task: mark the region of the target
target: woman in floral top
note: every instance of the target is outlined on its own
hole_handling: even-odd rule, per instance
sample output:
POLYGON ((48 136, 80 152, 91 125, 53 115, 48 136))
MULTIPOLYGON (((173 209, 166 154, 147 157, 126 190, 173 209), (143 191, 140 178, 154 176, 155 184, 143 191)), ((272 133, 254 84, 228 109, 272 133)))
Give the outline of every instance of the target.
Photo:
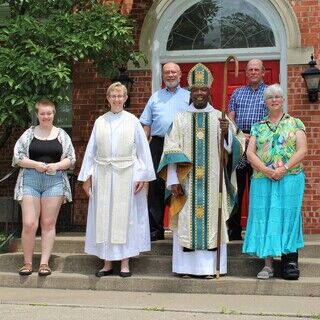
POLYGON ((283 92, 279 84, 275 84, 266 88, 264 96, 269 112, 267 117, 253 125, 247 152, 247 156, 254 170, 251 183, 248 222, 243 248, 244 253, 257 256, 265 259, 265 267, 256 275, 260 279, 268 279, 273 277, 273 257, 282 256, 282 278, 287 279, 298 279, 299 275, 298 262, 298 250, 304 246, 302 226, 302 218, 301 211, 305 181, 302 162, 307 152, 307 144, 304 124, 298 119, 284 113, 282 108, 284 103, 283 92))

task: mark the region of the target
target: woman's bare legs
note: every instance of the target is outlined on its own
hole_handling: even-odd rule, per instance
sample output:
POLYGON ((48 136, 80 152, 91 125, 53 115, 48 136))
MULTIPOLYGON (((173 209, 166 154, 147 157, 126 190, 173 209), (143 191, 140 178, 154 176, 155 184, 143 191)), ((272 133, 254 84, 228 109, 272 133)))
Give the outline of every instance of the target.
POLYGON ((273 258, 271 257, 267 257, 264 259, 265 265, 261 271, 257 274, 257 278, 259 279, 263 279, 265 280, 273 277, 274 272, 273 267, 273 258))
POLYGON ((265 258, 265 266, 269 267, 269 268, 273 269, 273 258, 272 257, 269 257, 265 258))
POLYGON ((48 264, 49 260, 53 247, 55 239, 56 231, 56 223, 57 219, 64 197, 62 196, 56 196, 54 197, 45 197, 41 199, 41 213, 40 217, 41 231, 41 259, 40 264, 48 264))
POLYGON ((131 271, 129 269, 129 258, 124 258, 126 259, 122 259, 121 262, 121 272, 127 272, 131 271))
POLYGON ((32 258, 34 250, 36 233, 38 226, 40 211, 40 198, 35 197, 27 195, 23 197, 21 202, 22 218, 22 223, 23 225, 21 237, 24 259, 24 263, 30 263, 32 266, 32 258))
POLYGON ((108 271, 112 269, 112 261, 105 260, 104 263, 104 267, 99 271, 108 271))

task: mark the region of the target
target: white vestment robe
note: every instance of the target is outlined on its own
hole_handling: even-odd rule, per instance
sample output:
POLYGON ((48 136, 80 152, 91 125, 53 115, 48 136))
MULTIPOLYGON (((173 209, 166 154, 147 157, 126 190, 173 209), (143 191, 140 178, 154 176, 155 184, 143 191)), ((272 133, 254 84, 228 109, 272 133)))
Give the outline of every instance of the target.
POLYGON ((86 150, 81 169, 78 177, 78 181, 86 181, 91 175, 92 179, 92 188, 88 206, 88 211, 85 246, 85 253, 95 255, 104 260, 119 260, 139 255, 140 252, 149 251, 151 247, 146 194, 144 189, 134 195, 134 184, 139 181, 150 181, 155 179, 155 175, 149 146, 143 129, 138 119, 133 115, 125 111, 116 114, 108 112, 97 119, 93 128, 86 150), (129 176, 130 180, 119 190, 119 182, 123 178, 122 171, 125 176, 124 182, 129 176), (122 217, 127 212, 118 208, 128 208, 128 216, 122 217), (129 202, 129 206, 123 206, 119 201, 129 202), (104 141, 106 145, 99 145, 104 141), (129 150, 131 154, 124 154, 129 150), (131 139, 131 127, 133 131, 131 139), (104 153, 102 158, 101 149, 104 153), (116 227, 117 233, 113 232, 116 227), (101 227, 104 228, 101 234, 101 227))

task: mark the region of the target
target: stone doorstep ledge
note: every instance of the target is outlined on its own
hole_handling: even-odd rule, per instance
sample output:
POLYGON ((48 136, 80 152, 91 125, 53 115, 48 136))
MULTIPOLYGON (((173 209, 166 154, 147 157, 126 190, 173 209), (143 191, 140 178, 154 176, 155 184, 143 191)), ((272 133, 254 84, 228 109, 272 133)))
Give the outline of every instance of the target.
POLYGON ((216 279, 209 280, 205 279, 183 279, 173 276, 162 277, 140 276, 134 275, 130 278, 123 279, 116 275, 104 278, 98 278, 93 275, 69 274, 62 273, 58 271, 47 277, 40 277, 35 273, 27 277, 22 277, 12 273, 0 272, 0 282, 3 287, 34 288, 68 289, 73 290, 94 290, 117 291, 140 292, 159 292, 182 293, 221 294, 244 295, 259 295, 292 296, 319 297, 320 293, 319 289, 320 285, 320 278, 302 278, 298 281, 287 281, 280 279, 261 280, 227 276, 216 279))

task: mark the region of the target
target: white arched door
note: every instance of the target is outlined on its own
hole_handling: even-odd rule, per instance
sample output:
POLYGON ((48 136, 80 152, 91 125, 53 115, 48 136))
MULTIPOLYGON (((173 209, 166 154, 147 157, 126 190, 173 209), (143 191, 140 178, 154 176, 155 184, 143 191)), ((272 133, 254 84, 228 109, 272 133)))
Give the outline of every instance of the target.
POLYGON ((168 61, 173 61, 184 64, 188 63, 193 64, 198 62, 209 63, 221 63, 231 54, 236 55, 240 61, 245 62, 253 58, 258 58, 264 61, 272 62, 275 68, 271 70, 272 76, 270 82, 280 81, 285 91, 287 86, 286 37, 284 27, 278 12, 269 0, 260 1, 252 0, 191 0, 187 1, 167 1, 155 30, 152 50, 153 92, 161 87, 161 64, 168 61))

